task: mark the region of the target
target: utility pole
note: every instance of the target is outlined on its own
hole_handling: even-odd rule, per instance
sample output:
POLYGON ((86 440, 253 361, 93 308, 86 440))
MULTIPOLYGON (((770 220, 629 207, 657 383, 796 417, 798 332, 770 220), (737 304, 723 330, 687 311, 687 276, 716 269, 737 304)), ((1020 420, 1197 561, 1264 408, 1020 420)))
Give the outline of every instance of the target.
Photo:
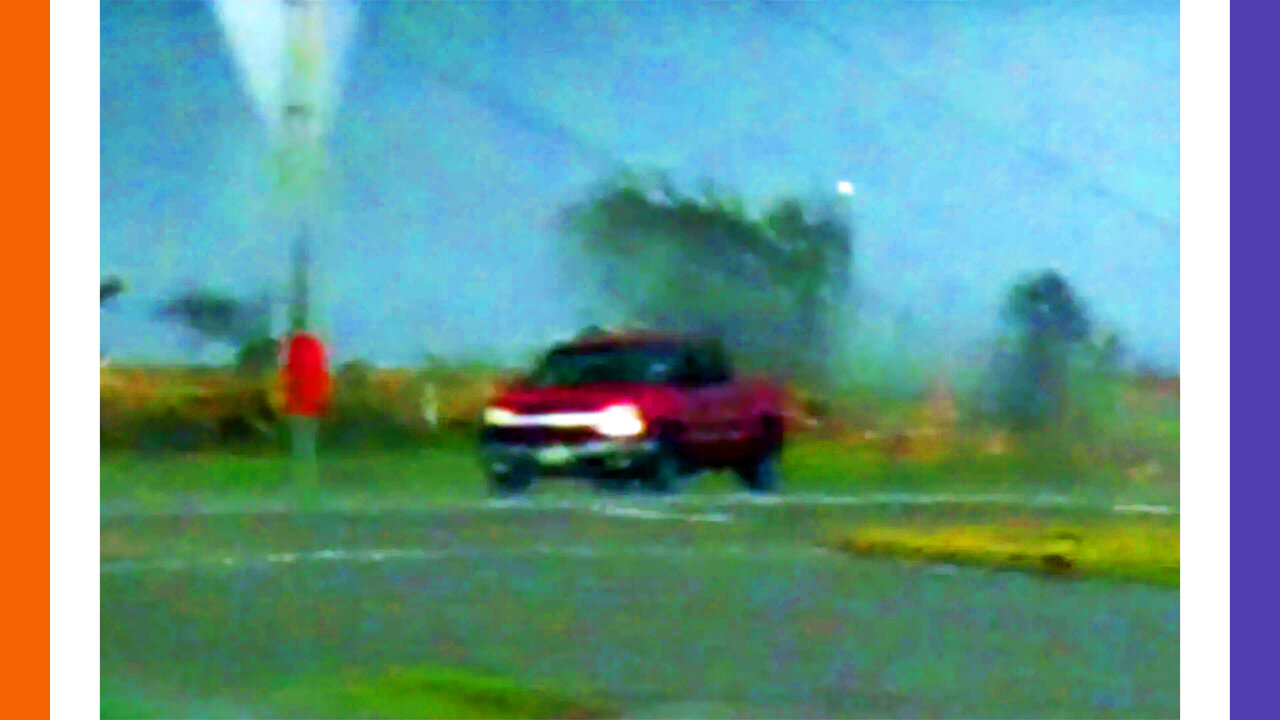
POLYGON ((281 155, 280 181, 289 213, 290 231, 292 235, 293 292, 290 324, 294 331, 307 331, 311 325, 309 301, 310 249, 324 167, 321 143, 321 71, 324 63, 323 20, 324 3, 319 0, 285 0, 285 72, 282 114, 283 144, 281 155))
MULTIPOLYGON (((321 139, 322 130, 320 112, 325 47, 323 29, 324 3, 320 0, 283 0, 285 5, 285 57, 282 117, 283 145, 280 149, 279 183, 288 213, 288 231, 291 235, 292 292, 290 301, 289 322, 291 334, 308 332, 314 324, 311 303, 311 251, 324 169, 321 139)), ((297 414, 291 416, 291 445, 296 478, 306 484, 313 484, 317 478, 316 455, 318 420, 314 417, 297 414)))

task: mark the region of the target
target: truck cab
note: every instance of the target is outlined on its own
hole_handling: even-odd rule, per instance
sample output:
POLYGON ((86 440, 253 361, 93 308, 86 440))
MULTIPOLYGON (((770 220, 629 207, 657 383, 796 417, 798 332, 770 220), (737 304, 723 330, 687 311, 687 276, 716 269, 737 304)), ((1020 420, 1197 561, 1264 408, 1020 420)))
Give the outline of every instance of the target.
POLYGON ((769 383, 738 378, 721 343, 707 338, 651 333, 604 333, 553 346, 530 372, 497 394, 484 410, 480 433, 481 458, 492 489, 499 493, 523 492, 542 476, 588 478, 602 488, 623 489, 634 483, 654 492, 671 492, 683 478, 702 469, 731 469, 751 491, 774 490, 784 435, 781 395, 769 383))

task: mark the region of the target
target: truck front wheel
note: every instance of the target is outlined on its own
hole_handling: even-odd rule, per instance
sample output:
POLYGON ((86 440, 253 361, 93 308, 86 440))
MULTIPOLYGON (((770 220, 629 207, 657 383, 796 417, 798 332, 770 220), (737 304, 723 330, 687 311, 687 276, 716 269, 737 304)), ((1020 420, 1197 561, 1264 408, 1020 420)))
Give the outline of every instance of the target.
POLYGON ((653 455, 648 461, 641 479, 642 485, 646 490, 656 493, 665 494, 676 490, 684 471, 683 465, 674 442, 669 439, 663 439, 658 442, 657 448, 653 455))
POLYGON ((515 464, 501 471, 489 470, 489 486, 492 494, 500 496, 509 496, 523 493, 529 489, 533 481, 533 473, 530 469, 519 464, 515 464))

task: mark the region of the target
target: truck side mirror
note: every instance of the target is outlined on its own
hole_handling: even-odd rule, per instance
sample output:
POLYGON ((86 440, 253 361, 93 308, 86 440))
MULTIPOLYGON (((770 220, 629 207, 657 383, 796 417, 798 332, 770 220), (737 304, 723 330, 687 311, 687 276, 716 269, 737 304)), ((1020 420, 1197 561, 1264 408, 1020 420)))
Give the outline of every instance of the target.
POLYGON ((684 387, 695 387, 701 384, 701 379, 700 375, 695 368, 683 368, 676 373, 674 377, 674 381, 677 386, 684 387))

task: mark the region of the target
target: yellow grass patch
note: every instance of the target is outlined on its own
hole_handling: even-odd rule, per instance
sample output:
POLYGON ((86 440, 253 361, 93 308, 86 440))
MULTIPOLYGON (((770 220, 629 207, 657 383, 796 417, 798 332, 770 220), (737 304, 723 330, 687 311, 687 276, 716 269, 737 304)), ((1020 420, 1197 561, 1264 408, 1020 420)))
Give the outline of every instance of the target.
POLYGON ((1180 574, 1180 531, 1176 525, 1141 524, 1115 524, 1095 527, 1069 526, 1036 527, 1029 525, 969 525, 920 528, 896 526, 862 528, 834 538, 831 545, 855 555, 881 556, 1029 570, 1053 574, 1124 579, 1178 587, 1180 574))

